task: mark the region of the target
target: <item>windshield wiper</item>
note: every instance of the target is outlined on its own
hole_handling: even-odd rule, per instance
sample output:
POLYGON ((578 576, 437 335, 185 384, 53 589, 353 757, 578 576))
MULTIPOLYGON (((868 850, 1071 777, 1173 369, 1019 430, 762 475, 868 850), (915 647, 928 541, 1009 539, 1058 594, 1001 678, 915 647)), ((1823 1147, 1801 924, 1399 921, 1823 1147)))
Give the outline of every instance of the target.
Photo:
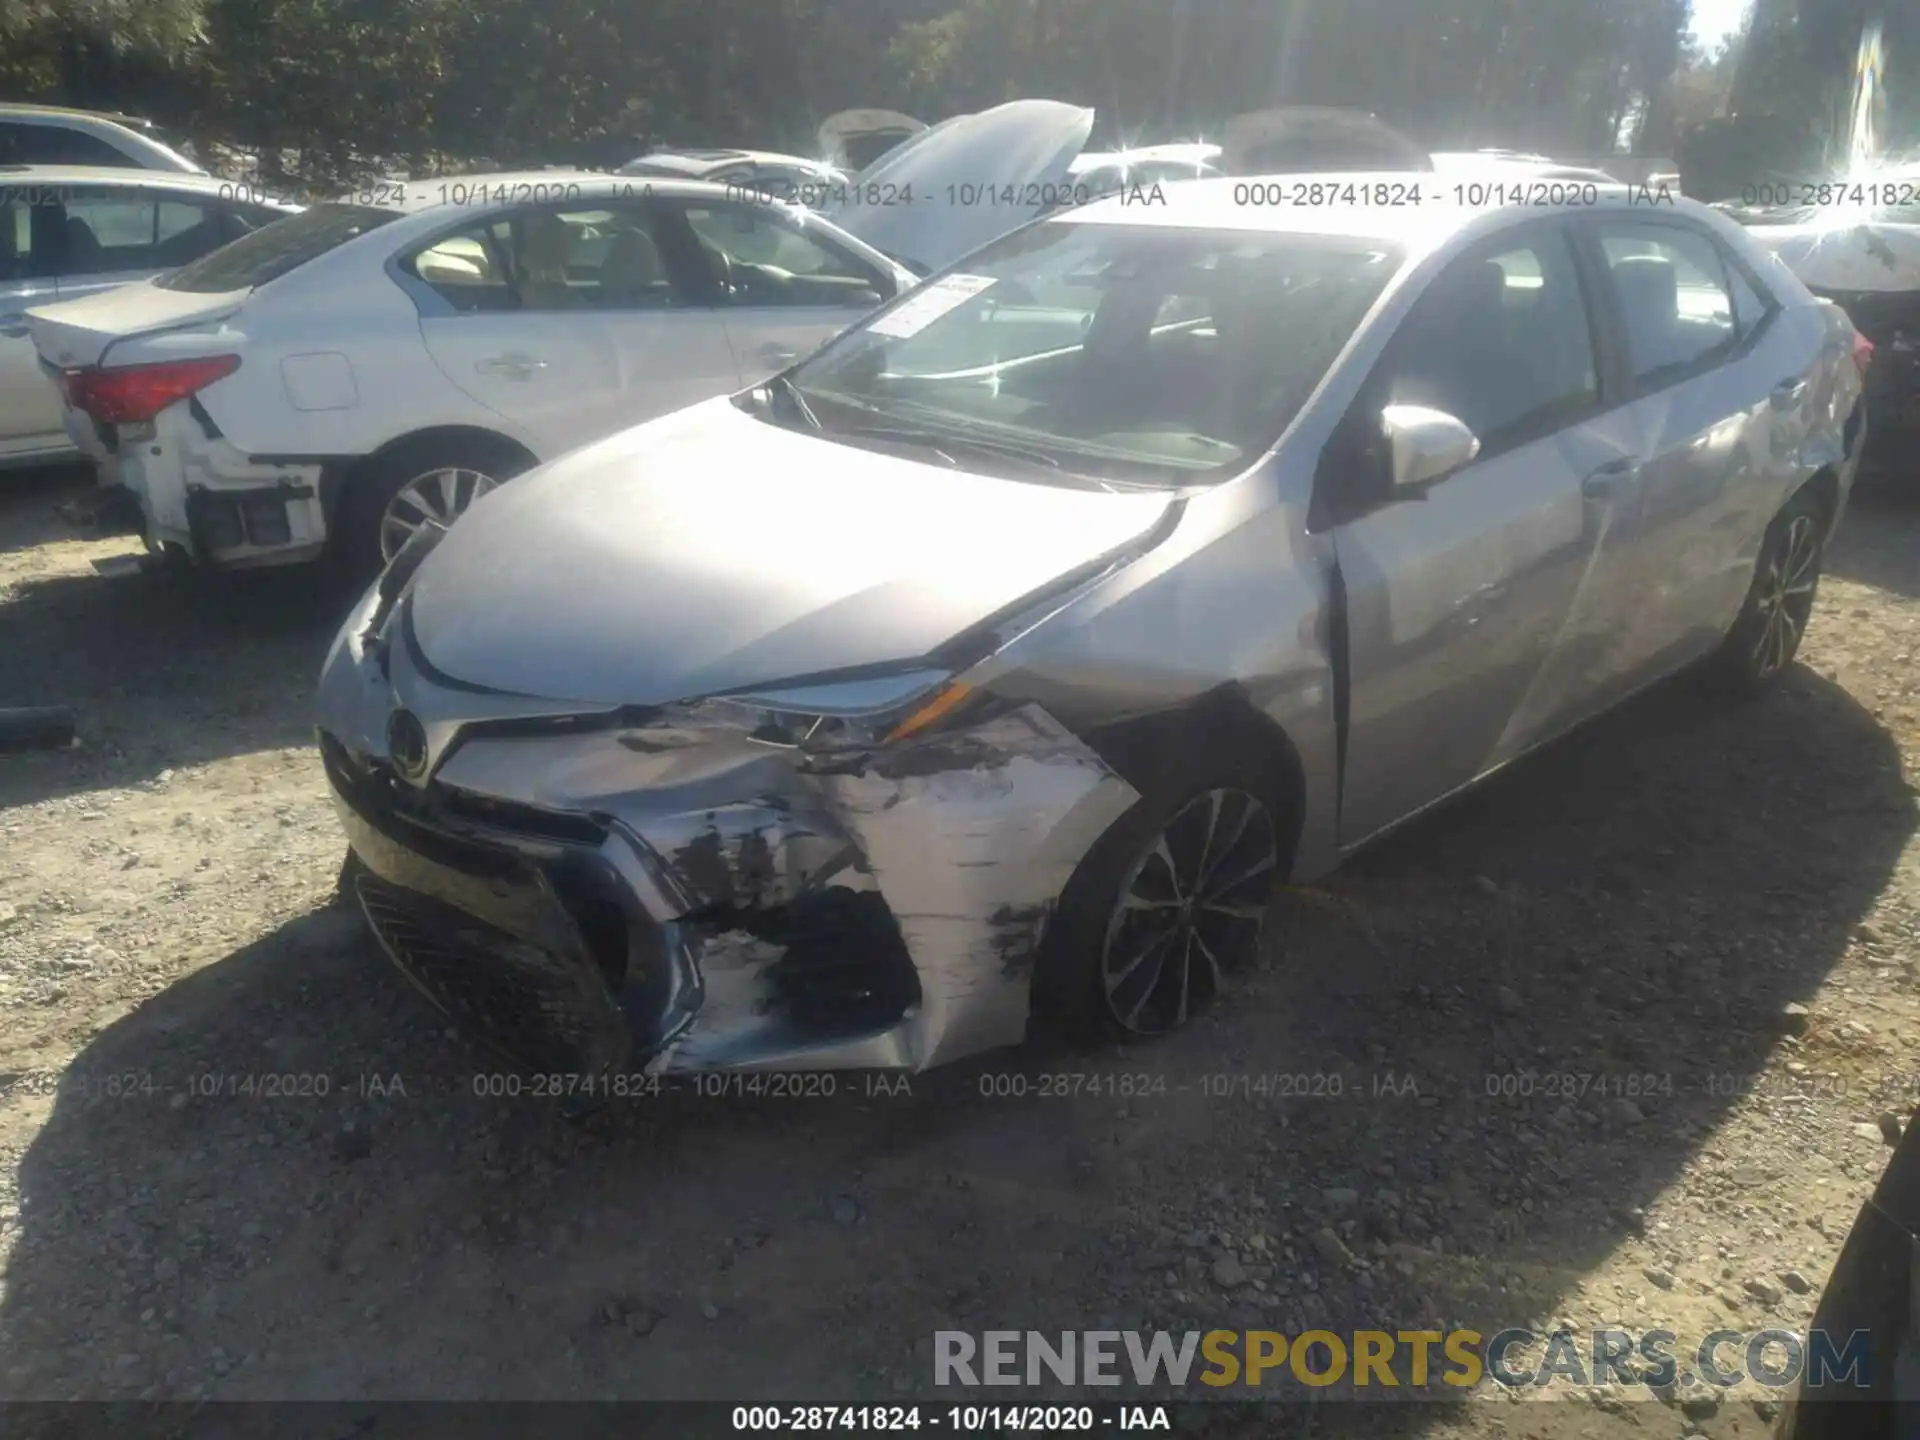
POLYGON ((1042 451, 1013 444, 900 425, 872 424, 835 426, 832 433, 887 442, 933 453, 953 468, 960 464, 952 452, 956 450, 980 454, 1058 472, 1063 469, 1058 459, 1042 451))
POLYGON ((764 385, 770 396, 783 396, 809 429, 817 431, 822 430, 822 423, 796 384, 784 373, 773 377, 764 385))

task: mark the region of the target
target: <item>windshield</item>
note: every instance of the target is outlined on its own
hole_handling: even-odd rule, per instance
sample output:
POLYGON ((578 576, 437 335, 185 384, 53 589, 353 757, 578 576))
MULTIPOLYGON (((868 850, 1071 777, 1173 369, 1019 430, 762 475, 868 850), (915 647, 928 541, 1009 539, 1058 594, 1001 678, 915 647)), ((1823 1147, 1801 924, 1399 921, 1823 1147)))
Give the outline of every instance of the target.
POLYGON ((1005 238, 833 342, 787 377, 808 421, 827 433, 874 434, 1002 448, 1069 475, 1132 483, 1176 484, 1225 479, 1270 447, 1293 419, 1400 264, 1400 254, 1375 242, 1304 235, 1064 222, 1039 224, 1005 238))
POLYGON ((189 293, 218 294, 254 288, 272 281, 358 236, 398 218, 402 212, 393 209, 325 203, 268 224, 155 282, 161 288, 189 293))

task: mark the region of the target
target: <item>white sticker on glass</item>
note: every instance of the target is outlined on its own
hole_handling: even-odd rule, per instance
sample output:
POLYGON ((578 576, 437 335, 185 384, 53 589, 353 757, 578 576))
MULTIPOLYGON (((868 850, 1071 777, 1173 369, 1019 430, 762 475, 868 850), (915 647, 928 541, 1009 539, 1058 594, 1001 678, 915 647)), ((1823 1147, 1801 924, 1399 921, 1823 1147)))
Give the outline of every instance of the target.
POLYGON ((923 286, 897 307, 872 323, 868 332, 891 338, 905 338, 916 334, 969 299, 996 284, 995 278, 962 274, 954 274, 939 278, 923 286))

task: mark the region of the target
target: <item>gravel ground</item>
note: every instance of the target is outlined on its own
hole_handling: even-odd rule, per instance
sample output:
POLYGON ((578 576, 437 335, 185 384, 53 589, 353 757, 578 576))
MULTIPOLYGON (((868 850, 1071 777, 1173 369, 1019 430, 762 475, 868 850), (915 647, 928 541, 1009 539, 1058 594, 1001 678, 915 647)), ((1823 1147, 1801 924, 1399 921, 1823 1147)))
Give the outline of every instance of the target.
MULTIPOLYGON (((847 1076, 830 1099, 652 1097, 569 1124, 540 1102, 475 1096, 476 1057, 394 976, 332 892, 342 847, 308 740, 314 675, 341 604, 300 574, 184 583, 92 568, 135 547, 55 513, 84 492, 73 477, 33 476, 0 486, 0 703, 71 703, 81 714, 81 746, 0 763, 0 1396, 225 1399, 769 1397, 844 1401, 930 1395, 932 1331, 988 1328, 1584 1326, 1804 1328, 1841 1240, 1887 1157, 1880 1116, 1911 1104, 1920 1067, 1920 770, 1920 505, 1861 502, 1838 543, 1802 664, 1768 701, 1730 709, 1679 683, 1640 699, 1277 908, 1269 963, 1210 1016, 1167 1044, 1079 1055, 1006 1055, 884 1088, 847 1076)), ((1428 1409, 1372 1407, 1352 1434, 1762 1434, 1766 1398, 1701 1392, 1630 1400, 1573 1391, 1573 1403, 1523 1411, 1499 1398, 1428 1409)))

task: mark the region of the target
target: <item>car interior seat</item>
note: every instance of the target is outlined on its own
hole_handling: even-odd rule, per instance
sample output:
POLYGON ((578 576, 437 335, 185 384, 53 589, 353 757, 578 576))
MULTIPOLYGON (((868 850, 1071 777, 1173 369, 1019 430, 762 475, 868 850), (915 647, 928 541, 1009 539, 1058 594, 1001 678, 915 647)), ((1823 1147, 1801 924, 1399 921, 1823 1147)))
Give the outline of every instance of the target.
POLYGON ((1649 255, 1631 255, 1613 262, 1612 273, 1626 315, 1630 356, 1636 372, 1644 374, 1682 358, 1678 319, 1678 279, 1675 265, 1664 257, 1649 255))

